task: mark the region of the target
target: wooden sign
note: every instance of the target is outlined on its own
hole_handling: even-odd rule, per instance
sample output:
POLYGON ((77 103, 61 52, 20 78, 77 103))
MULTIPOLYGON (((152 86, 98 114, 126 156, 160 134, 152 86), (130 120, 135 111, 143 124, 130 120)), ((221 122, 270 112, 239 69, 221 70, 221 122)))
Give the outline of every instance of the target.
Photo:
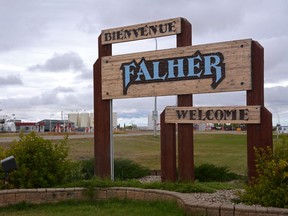
POLYGON ((154 22, 145 23, 141 24, 128 26, 104 30, 102 30, 101 37, 102 44, 110 44, 137 40, 146 39, 165 36, 173 35, 182 33, 181 32, 181 18, 174 18, 176 19, 171 19, 154 22))
POLYGON ((252 90, 251 71, 251 38, 245 40, 241 40, 210 44, 184 47, 164 50, 123 55, 102 57, 102 99, 131 98, 140 97, 174 95, 235 91, 252 90))
POLYGON ((260 124, 260 106, 236 106, 222 107, 166 107, 165 112, 165 123, 190 123, 188 124, 195 123, 227 123, 250 124, 260 124))

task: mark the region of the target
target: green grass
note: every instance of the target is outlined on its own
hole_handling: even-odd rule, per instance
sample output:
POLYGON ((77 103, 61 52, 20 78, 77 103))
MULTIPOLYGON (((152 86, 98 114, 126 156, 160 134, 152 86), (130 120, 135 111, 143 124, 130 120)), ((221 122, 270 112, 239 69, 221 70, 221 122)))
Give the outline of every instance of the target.
POLYGON ((73 139, 70 139, 70 141, 68 137, 69 151, 69 158, 73 160, 84 160, 89 159, 94 157, 94 139, 92 138, 73 139))
POLYGON ((44 216, 48 215, 59 216, 71 216, 69 215, 78 216, 88 216, 92 215, 111 216, 142 216, 146 215, 161 216, 163 215, 168 216, 183 216, 185 215, 183 210, 177 207, 176 203, 168 202, 151 202, 124 200, 106 200, 104 201, 75 201, 63 202, 55 204, 47 204, 35 205, 27 204, 23 203, 18 205, 2 208, 0 208, 0 216, 8 215, 11 216, 15 215, 44 216))
POLYGON ((158 136, 154 137, 153 135, 144 135, 142 136, 128 136, 114 137, 114 147, 115 157, 118 158, 125 158, 130 159, 143 166, 150 168, 151 170, 155 169, 160 170, 160 137, 158 136))
POLYGON ((205 163, 215 164, 217 166, 224 166, 228 167, 230 171, 240 174, 246 174, 247 168, 247 156, 246 135, 244 134, 194 134, 194 148, 195 164, 197 165, 205 163))
MULTIPOLYGON (((227 166, 230 171, 240 174, 246 174, 247 169, 246 134, 194 134, 194 147, 195 165, 199 165, 205 163, 214 164, 217 166, 227 166)), ((145 135, 147 136, 139 136, 115 137, 114 144, 115 157, 122 157, 130 159, 146 167, 153 169, 160 170, 160 136, 145 135)))
MULTIPOLYGON (((226 134, 204 133, 206 134, 198 133, 194 133, 194 147, 195 165, 205 164, 203 163, 213 164, 217 166, 226 166, 231 171, 240 174, 245 175, 247 170, 246 134, 226 134)), ((115 158, 123 158, 130 159, 143 166, 153 170, 160 170, 160 136, 147 135, 135 136, 131 135, 125 136, 116 136, 114 138, 114 152, 115 158)), ((94 149, 93 138, 84 138, 82 139, 71 139, 68 141, 70 149, 69 152, 69 158, 73 160, 84 160, 94 158, 94 149)), ((7 147, 6 143, 2 144, 0 142, 0 145, 7 147)))

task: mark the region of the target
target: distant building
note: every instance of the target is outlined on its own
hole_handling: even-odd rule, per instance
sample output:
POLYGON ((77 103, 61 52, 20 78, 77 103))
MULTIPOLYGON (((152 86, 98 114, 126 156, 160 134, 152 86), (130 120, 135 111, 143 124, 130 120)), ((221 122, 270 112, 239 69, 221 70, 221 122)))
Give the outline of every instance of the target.
MULTIPOLYGON (((90 132, 94 131, 94 113, 87 113, 83 112, 77 113, 79 112, 74 112, 72 113, 68 113, 68 119, 69 121, 74 123, 75 127, 76 130, 86 132, 90 132)), ((113 112, 112 119, 113 128, 117 128, 117 113, 115 112, 113 112)))
POLYGON ((16 132, 16 127, 15 123, 13 119, 6 119, 4 123, 4 128, 2 129, 6 132, 16 132))
POLYGON ((278 127, 277 128, 277 132, 280 134, 287 134, 288 132, 288 126, 280 126, 278 127))
POLYGON ((44 120, 37 122, 40 124, 44 124, 44 132, 70 132, 74 130, 75 130, 75 126, 74 122, 72 122, 68 120, 62 120, 48 119, 44 119, 44 120))
POLYGON ((15 122, 16 130, 16 132, 44 132, 45 127, 45 123, 44 122, 40 123, 36 122, 15 122))
POLYGON ((201 123, 199 124, 198 125, 198 130, 201 131, 205 131, 206 129, 206 123, 201 123))
POLYGON ((0 132, 4 132, 5 131, 4 128, 5 123, 6 119, 10 119, 11 117, 7 115, 0 115, 0 132))

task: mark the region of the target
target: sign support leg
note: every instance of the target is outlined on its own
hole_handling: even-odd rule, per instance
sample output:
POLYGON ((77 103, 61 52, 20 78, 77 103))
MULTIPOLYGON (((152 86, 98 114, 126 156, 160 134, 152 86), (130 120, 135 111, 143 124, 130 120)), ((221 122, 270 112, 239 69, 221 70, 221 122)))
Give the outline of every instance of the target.
MULTIPOLYGON (((178 175, 180 181, 194 181, 194 152, 193 129, 193 124, 178 124, 178 165, 179 177, 178 175)), ((177 35, 177 47, 188 46, 192 46, 192 27, 190 23, 185 19, 181 19, 182 33, 177 35)), ((177 95, 177 102, 178 106, 193 106, 193 97, 192 93, 187 95, 177 95)))
POLYGON ((113 137, 111 121, 112 104, 112 100, 102 100, 102 96, 101 63, 101 57, 106 56, 110 56, 112 53, 112 48, 111 44, 106 45, 102 45, 101 40, 101 34, 98 39, 98 56, 99 56, 93 68, 94 78, 94 152, 95 166, 94 171, 95 175, 104 178, 111 177, 111 170, 113 170, 113 166, 111 166, 111 154, 111 145, 113 145, 113 137))
POLYGON ((165 110, 160 114, 161 128, 160 140, 161 144, 161 178, 163 182, 167 181, 174 182, 177 180, 176 169, 176 126, 174 123, 170 124, 165 123, 165 110))
POLYGON ((246 95, 247 99, 247 105, 261 105, 261 124, 255 124, 247 125, 247 160, 248 178, 250 182, 255 178, 257 178, 256 162, 255 159, 256 159, 255 148, 261 148, 265 150, 269 147, 273 148, 272 127, 272 115, 264 106, 264 49, 258 42, 254 41, 252 43, 252 90, 248 90, 246 95))

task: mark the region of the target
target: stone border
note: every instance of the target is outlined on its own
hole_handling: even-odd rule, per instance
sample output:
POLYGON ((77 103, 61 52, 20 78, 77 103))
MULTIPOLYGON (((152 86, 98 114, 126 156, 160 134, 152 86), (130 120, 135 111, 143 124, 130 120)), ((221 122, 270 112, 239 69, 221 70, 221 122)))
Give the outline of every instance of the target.
POLYGON ((229 205, 220 203, 216 203, 204 201, 199 201, 190 194, 185 194, 177 192, 152 189, 145 189, 121 187, 113 187, 109 188, 96 188, 90 191, 84 188, 52 188, 30 189, 23 189, 1 190, 0 193, 0 207, 11 205, 23 202, 39 204, 44 203, 54 203, 66 200, 86 200, 90 198, 97 200, 102 200, 115 198, 122 199, 127 199, 147 201, 176 201, 178 206, 184 209, 187 215, 196 214, 208 216, 273 216, 288 215, 288 209, 269 207, 268 208, 264 207, 240 205, 229 205))

